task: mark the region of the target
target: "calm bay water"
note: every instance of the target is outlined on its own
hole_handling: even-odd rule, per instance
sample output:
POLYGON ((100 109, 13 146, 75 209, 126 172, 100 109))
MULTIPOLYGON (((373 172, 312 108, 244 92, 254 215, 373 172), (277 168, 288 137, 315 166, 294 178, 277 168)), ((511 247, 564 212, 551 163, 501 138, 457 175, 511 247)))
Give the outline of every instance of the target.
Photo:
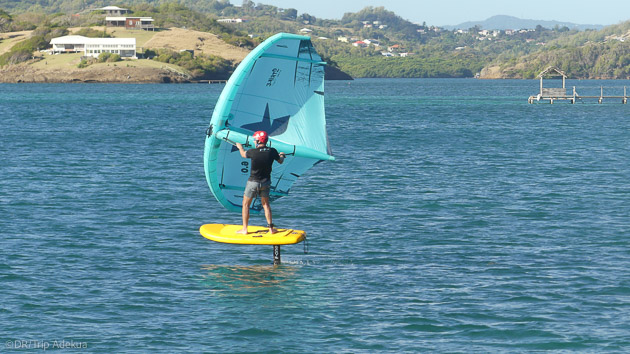
MULTIPOLYGON (((628 352, 630 341, 630 104, 527 105, 527 97, 538 90, 538 81, 422 80, 358 80, 351 82, 326 82, 329 138, 337 161, 318 164, 295 185, 290 196, 276 201, 273 207, 276 224, 308 230, 308 254, 302 244, 283 247, 283 265, 273 268, 271 246, 240 246, 215 243, 202 238, 197 231, 201 223, 240 223, 240 215, 223 210, 213 198, 205 182, 202 159, 205 130, 222 85, 0 85, 0 335, 2 352, 64 342, 87 346, 89 352, 179 351, 236 352, 379 352, 383 351, 510 352, 547 350, 628 352)), ((596 90, 600 86, 630 86, 628 81, 571 81, 567 84, 596 90)), ((263 218, 255 215, 252 223, 263 224, 263 218)))

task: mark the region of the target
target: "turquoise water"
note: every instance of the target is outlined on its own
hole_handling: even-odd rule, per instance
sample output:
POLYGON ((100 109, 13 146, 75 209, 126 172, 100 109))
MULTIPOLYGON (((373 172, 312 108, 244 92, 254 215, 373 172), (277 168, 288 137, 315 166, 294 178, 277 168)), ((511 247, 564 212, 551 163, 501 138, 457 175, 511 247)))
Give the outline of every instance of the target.
MULTIPOLYGON (((337 161, 318 164, 294 186, 291 195, 272 204, 276 224, 308 230, 308 254, 302 244, 282 247, 283 266, 272 267, 272 246, 243 246, 214 243, 198 235, 198 227, 205 222, 240 223, 240 215, 224 211, 209 192, 203 173, 203 142, 212 109, 223 85, 0 85, 0 335, 2 352, 71 343, 89 352, 402 352, 514 352, 548 350, 628 352, 630 341, 630 104, 527 105, 527 97, 538 90, 538 81, 402 80, 327 82, 327 110, 330 142, 337 161)), ((628 81, 574 81, 567 86, 589 87, 630 85, 628 81)), ((264 224, 262 216, 254 216, 253 223, 264 224)))

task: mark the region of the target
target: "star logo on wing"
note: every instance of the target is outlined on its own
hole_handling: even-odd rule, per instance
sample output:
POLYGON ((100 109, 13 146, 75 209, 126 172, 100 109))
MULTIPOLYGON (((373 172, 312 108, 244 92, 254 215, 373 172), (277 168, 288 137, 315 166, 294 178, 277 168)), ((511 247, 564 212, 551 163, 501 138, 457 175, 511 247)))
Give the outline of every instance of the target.
MULTIPOLYGON (((274 136, 279 135, 285 132, 287 128, 290 115, 275 118, 272 120, 270 115, 269 104, 267 103, 263 114, 262 121, 243 125, 242 128, 249 130, 253 132, 261 130, 267 132, 269 136, 274 136)), ((238 149, 234 146, 231 151, 235 151, 238 149)))

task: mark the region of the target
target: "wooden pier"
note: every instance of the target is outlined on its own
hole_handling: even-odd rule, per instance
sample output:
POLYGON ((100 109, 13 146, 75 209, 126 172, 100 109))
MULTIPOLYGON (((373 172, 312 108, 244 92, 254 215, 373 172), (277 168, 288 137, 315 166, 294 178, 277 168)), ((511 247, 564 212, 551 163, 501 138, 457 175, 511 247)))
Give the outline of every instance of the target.
MULTIPOLYGON (((540 90, 537 95, 533 95, 528 98, 528 103, 532 104, 547 101, 552 104, 557 101, 564 101, 573 104, 577 102, 585 102, 585 100, 597 100, 597 103, 602 104, 606 100, 618 100, 623 104, 627 104, 628 100, 627 89, 625 85, 623 88, 623 95, 605 95, 604 92, 605 86, 600 86, 599 91, 599 95, 578 95, 575 85, 571 94, 567 94, 567 90, 565 86, 566 75, 561 71, 554 67, 549 67, 538 75, 540 79, 540 90), (543 76, 554 73, 562 76, 562 88, 547 88, 543 87, 543 76)), ((616 88, 606 87, 606 90, 615 89, 620 89, 616 88)))
POLYGON ((217 84, 223 84, 227 83, 227 80, 199 80, 198 83, 202 83, 217 84))

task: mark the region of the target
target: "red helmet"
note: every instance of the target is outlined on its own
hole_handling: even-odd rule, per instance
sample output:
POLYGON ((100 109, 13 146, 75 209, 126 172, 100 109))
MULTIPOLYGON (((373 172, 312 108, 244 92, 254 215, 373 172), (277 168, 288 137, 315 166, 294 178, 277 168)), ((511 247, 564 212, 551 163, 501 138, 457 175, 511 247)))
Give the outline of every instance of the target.
POLYGON ((266 132, 264 131, 256 131, 253 136, 255 140, 262 144, 266 144, 268 139, 268 136, 266 132))

